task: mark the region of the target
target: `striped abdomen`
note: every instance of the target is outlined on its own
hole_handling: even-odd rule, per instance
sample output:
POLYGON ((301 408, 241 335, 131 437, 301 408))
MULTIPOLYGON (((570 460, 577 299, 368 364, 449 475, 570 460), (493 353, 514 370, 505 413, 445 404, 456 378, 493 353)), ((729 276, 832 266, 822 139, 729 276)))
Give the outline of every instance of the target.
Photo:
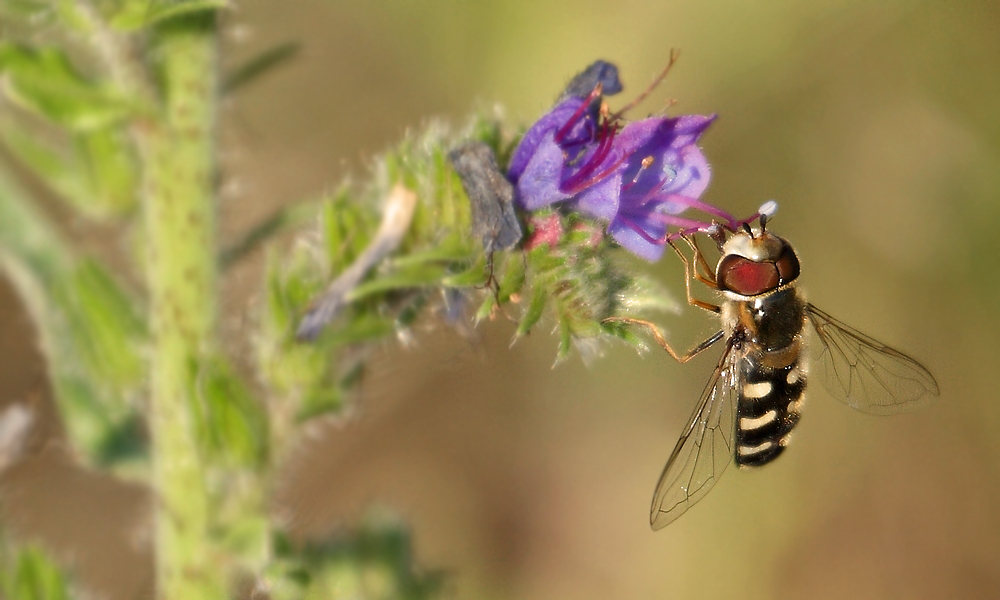
POLYGON ((766 464, 781 454, 791 431, 799 420, 799 408, 805 387, 805 373, 800 363, 801 336, 805 323, 805 304, 792 285, 784 289, 755 298, 733 302, 727 307, 734 329, 743 339, 742 346, 743 356, 738 365, 741 384, 737 399, 735 459, 737 465, 756 466, 766 464))
POLYGON ((738 396, 737 411, 735 461, 738 466, 760 466, 776 458, 784 449, 789 434, 799 420, 799 404, 805 388, 805 378, 797 359, 784 367, 766 368, 748 356, 741 361, 742 378, 743 384, 738 396))

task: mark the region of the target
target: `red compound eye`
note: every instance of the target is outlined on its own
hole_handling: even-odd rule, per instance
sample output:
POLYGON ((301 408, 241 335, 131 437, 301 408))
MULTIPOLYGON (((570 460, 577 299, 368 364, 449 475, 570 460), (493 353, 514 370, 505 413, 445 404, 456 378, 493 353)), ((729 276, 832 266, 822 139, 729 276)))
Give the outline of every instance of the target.
POLYGON ((756 296, 775 289, 780 285, 781 281, 777 266, 772 262, 763 262, 759 263, 738 255, 729 255, 722 260, 719 266, 717 276, 720 289, 731 291, 744 296, 756 296))

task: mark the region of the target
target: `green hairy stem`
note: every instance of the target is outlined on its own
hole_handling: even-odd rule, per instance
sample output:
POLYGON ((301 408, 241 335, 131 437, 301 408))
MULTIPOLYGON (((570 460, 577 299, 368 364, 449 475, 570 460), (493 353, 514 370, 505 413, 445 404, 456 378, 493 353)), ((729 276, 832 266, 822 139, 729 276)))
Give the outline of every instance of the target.
POLYGON ((213 183, 215 175, 214 136, 216 90, 214 20, 211 16, 200 15, 166 22, 156 32, 156 51, 161 58, 159 77, 163 82, 161 118, 144 129, 141 140, 147 170, 142 192, 152 344, 150 363, 149 420, 152 436, 153 482, 158 495, 156 509, 157 573, 160 598, 221 598, 219 575, 206 554, 209 520, 205 476, 192 414, 196 366, 213 345, 216 321, 215 210, 213 183))

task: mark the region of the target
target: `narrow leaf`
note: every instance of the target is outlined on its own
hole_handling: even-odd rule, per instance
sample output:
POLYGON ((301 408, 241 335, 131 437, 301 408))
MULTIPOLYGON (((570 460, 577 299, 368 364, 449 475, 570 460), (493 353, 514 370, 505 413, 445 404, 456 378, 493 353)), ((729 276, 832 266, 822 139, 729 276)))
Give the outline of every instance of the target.
POLYGON ((210 452, 235 464, 253 468, 261 467, 266 462, 268 451, 267 445, 268 437, 267 416, 263 406, 221 357, 211 357, 201 364, 195 377, 195 389, 192 396, 199 404, 195 413, 201 415, 199 433, 200 441, 210 452))
POLYGON ((72 131, 85 131, 105 127, 126 117, 134 108, 128 100, 110 84, 103 84, 87 79, 75 69, 64 52, 55 48, 36 49, 7 43, 0 43, 0 71, 4 76, 4 90, 12 102, 72 131))
POLYGON ((135 365, 141 354, 135 346, 128 348, 125 339, 137 334, 130 322, 132 311, 122 307, 129 301, 122 301, 117 292, 108 290, 109 282, 85 263, 81 266, 48 222, 30 206, 26 197, 0 173, 0 264, 20 295, 37 328, 47 360, 48 371, 62 415, 72 442, 83 455, 95 462, 102 462, 109 438, 116 437, 120 426, 126 426, 134 414, 126 388, 138 381, 135 365), (93 348, 81 342, 87 331, 94 331, 99 339, 93 348), (113 386, 97 373, 111 373, 113 386), (107 349, 112 358, 102 356, 94 347, 107 349), (131 352, 132 358, 124 357, 125 352, 131 352))
POLYGON ((86 165, 92 192, 92 199, 88 206, 89 212, 99 215, 119 215, 130 211, 136 207, 138 200, 138 179, 140 171, 136 155, 130 141, 124 131, 118 127, 107 127, 80 133, 75 138, 77 150, 86 165))
POLYGON ((222 84, 222 91, 226 94, 231 94, 263 75, 286 63, 297 55, 300 50, 300 45, 296 42, 287 42, 268 49, 241 65, 225 78, 222 84))
POLYGON ((227 7, 229 3, 225 0, 127 0, 121 10, 110 19, 110 24, 113 28, 123 31, 134 31, 154 25, 162 21, 169 19, 201 12, 211 11, 227 7))
POLYGON ((397 270, 391 273, 361 284, 348 294, 348 300, 356 301, 377 293, 396 290, 418 288, 433 285, 442 281, 448 274, 447 265, 431 264, 425 264, 397 270))
POLYGON ((145 343, 146 333, 142 318, 134 300, 123 291, 99 263, 86 259, 74 267, 72 275, 64 286, 60 286, 55 297, 67 315, 73 343, 80 358, 94 380, 122 391, 140 385, 144 375, 144 360, 136 350, 145 343))
POLYGON ((528 333, 533 326, 538 323, 542 316, 548 299, 548 291, 544 285, 538 285, 536 282, 530 303, 519 324, 516 331, 516 335, 520 337, 528 333))
POLYGON ((36 546, 25 546, 18 551, 2 573, 2 587, 5 598, 21 600, 71 600, 69 580, 63 571, 48 554, 36 546))
POLYGON ((499 285, 498 295, 501 302, 506 302, 510 300, 513 295, 520 293, 526 280, 527 262, 520 253, 510 253, 504 262, 503 275, 499 285))

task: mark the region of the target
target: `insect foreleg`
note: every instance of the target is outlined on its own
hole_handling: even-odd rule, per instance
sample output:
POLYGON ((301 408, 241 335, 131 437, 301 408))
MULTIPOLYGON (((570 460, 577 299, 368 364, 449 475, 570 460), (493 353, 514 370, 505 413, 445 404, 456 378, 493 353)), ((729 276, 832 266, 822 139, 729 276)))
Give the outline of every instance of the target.
POLYGON ((697 244, 696 238, 689 236, 682 236, 683 238, 693 250, 696 263, 696 267, 703 269, 704 275, 699 274, 696 268, 694 270, 694 277, 703 284, 713 289, 717 289, 718 287, 714 272, 697 244))
POLYGON ((655 324, 645 320, 627 317, 611 317, 604 319, 604 322, 619 322, 634 325, 638 325, 646 328, 658 344, 680 363, 685 363, 699 354, 721 339, 724 335, 723 331, 719 331, 709 338, 696 346, 684 354, 679 354, 671 347, 655 324))
MULTIPOLYGON (((692 296, 690 284, 693 277, 713 288, 717 287, 715 282, 706 280, 701 277, 692 266, 690 261, 672 241, 668 241, 668 243, 684 264, 685 270, 685 278, 686 294, 687 300, 690 305, 698 307, 710 312, 718 314, 722 311, 719 306, 697 299, 692 296)), ((700 256, 696 246, 696 256, 700 256)), ((688 241, 689 245, 692 242, 688 241)))

